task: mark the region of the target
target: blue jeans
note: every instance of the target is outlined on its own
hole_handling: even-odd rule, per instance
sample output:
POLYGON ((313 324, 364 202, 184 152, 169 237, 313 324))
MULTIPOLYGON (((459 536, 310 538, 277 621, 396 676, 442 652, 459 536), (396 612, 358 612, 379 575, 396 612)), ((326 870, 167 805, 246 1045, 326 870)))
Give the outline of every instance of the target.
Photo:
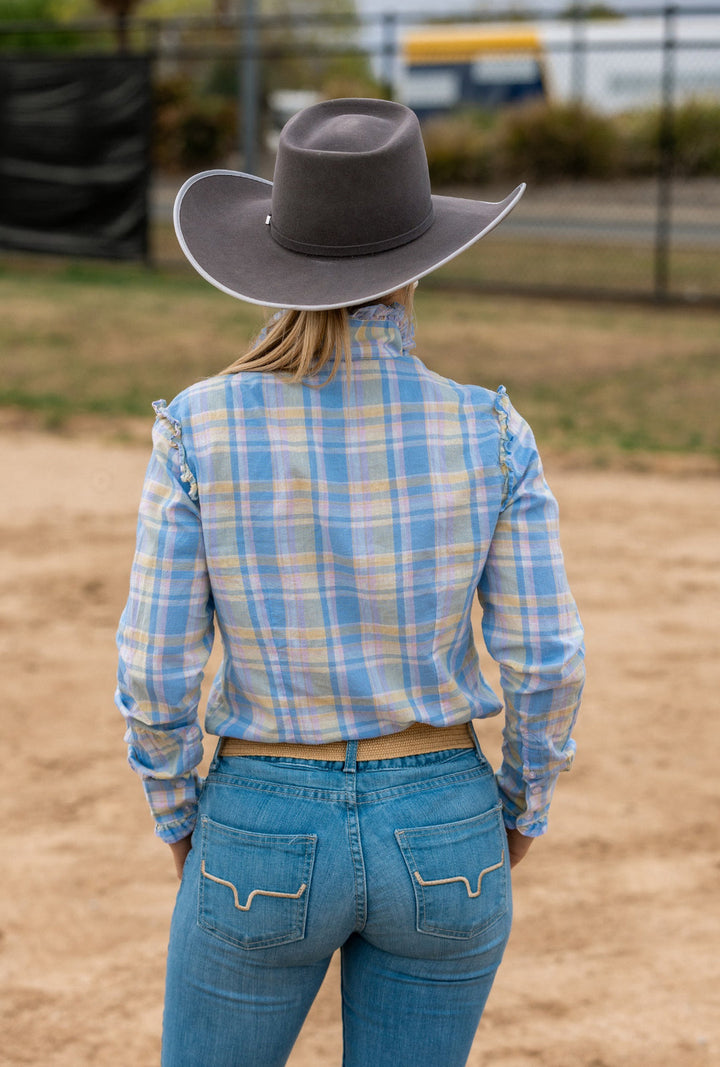
POLYGON ((269 757, 222 757, 214 759, 201 797, 199 818, 178 894, 170 935, 163 1034, 163 1067, 279 1067, 285 1063, 336 949, 341 948, 344 1067, 415 1067, 420 1063, 456 1067, 464 1065, 509 935, 512 909, 507 844, 493 771, 479 750, 454 750, 379 761, 356 762, 356 744, 350 742, 345 763, 269 757))

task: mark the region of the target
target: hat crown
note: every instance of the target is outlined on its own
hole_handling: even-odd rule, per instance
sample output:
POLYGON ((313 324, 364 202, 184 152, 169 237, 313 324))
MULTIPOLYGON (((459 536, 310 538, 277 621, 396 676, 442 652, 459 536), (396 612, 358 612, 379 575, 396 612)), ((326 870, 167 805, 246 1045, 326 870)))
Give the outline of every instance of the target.
POLYGON ((377 116, 342 113, 338 114, 331 114, 316 123, 301 122, 297 116, 295 121, 290 120, 286 133, 286 140, 295 147, 300 149, 358 154, 381 148, 396 135, 397 124, 387 118, 377 116))
POLYGON ((292 118, 283 129, 278 148, 272 195, 271 232, 275 241, 291 250, 317 256, 354 256, 389 250, 411 241, 427 230, 434 219, 426 154, 416 115, 403 105, 388 101, 352 99, 327 101, 306 109, 292 118))

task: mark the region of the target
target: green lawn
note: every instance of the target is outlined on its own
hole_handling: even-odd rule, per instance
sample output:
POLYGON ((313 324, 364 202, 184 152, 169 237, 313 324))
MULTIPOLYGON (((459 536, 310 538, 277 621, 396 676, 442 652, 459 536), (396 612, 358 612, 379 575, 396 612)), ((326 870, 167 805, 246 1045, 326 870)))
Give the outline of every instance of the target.
MULTIPOLYGON (((650 245, 615 243, 535 240, 507 238, 498 233, 474 246, 443 269, 443 278, 464 283, 483 282, 532 285, 569 290, 575 289, 651 296, 654 291, 654 248, 650 245)), ((670 253, 667 285, 669 295, 690 299, 720 297, 720 258, 716 247, 685 249, 673 246, 670 253)))
MULTIPOLYGON (((491 295, 444 294, 421 285, 417 295, 418 353, 434 370, 457 380, 475 382, 493 388, 505 383, 517 408, 531 421, 541 446, 601 463, 678 452, 720 460, 720 314, 708 310, 563 302, 491 295)), ((59 427, 75 416, 150 416, 150 401, 161 396, 169 398, 190 382, 218 371, 244 349, 262 321, 262 310, 227 298, 187 269, 151 270, 138 266, 7 257, 0 261, 0 406, 28 412, 47 426, 59 427)))

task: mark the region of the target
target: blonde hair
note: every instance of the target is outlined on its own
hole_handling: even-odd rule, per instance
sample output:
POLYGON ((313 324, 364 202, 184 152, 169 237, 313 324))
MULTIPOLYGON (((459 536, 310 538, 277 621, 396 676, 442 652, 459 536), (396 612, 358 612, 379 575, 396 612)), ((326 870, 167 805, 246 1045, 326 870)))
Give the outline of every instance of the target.
POLYGON ((230 374, 246 371, 286 372, 290 374, 293 381, 300 381, 319 372, 334 357, 334 364, 328 381, 334 377, 343 358, 350 369, 350 341, 347 308, 317 311, 286 310, 268 323, 260 337, 250 349, 227 367, 221 373, 230 374))
MULTIPOLYGON (((344 359, 349 379, 351 371, 351 348, 348 315, 352 307, 326 310, 286 310, 270 320, 250 349, 224 369, 220 374, 233 374, 245 371, 277 372, 291 374, 291 381, 301 381, 315 375, 333 358, 332 370, 324 384, 332 380, 344 359)), ((414 282, 397 294, 409 317, 413 314, 414 282)))

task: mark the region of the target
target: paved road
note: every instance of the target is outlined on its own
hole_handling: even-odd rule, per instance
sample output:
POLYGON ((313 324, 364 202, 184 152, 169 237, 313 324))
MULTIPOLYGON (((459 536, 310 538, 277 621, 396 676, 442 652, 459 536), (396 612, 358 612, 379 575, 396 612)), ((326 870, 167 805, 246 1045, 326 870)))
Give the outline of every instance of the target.
MULTIPOLYGON (((629 215, 624 217, 620 213, 614 218, 577 217, 572 219, 550 218, 525 214, 506 221, 506 235, 530 238, 549 238, 555 241, 601 243, 626 243, 636 245, 652 245, 656 240, 657 226, 654 220, 639 220, 629 215)), ((686 222, 676 213, 671 213, 672 243, 686 247, 720 247, 720 224, 686 222)))

